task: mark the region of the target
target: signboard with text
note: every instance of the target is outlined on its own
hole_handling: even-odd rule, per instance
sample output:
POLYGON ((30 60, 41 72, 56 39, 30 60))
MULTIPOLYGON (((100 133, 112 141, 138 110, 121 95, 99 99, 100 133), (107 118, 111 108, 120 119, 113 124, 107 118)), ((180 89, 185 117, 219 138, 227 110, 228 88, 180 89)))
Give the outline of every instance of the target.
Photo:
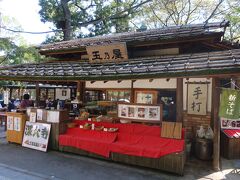
POLYGON ((207 111, 207 95, 208 97, 207 91, 208 85, 206 84, 201 84, 195 83, 197 84, 188 84, 188 88, 187 111, 188 114, 202 115, 206 115, 207 111))
POLYGON ((46 152, 47 150, 49 138, 51 126, 50 124, 40 123, 35 123, 27 121, 25 127, 24 135, 22 143, 22 146, 37 150, 46 152))
POLYGON ((128 55, 127 50, 126 43, 119 43, 117 44, 102 45, 96 46, 90 46, 86 47, 87 53, 89 56, 89 62, 92 63, 96 63, 115 62, 120 62, 126 60, 128 60, 128 55))
POLYGON ((220 118, 221 124, 221 128, 224 129, 240 129, 240 119, 237 119, 233 120, 235 119, 220 118))
POLYGON ((221 117, 229 119, 234 119, 232 120, 239 119, 240 117, 240 91, 232 89, 222 89, 222 91, 220 103, 219 113, 219 117, 221 117))

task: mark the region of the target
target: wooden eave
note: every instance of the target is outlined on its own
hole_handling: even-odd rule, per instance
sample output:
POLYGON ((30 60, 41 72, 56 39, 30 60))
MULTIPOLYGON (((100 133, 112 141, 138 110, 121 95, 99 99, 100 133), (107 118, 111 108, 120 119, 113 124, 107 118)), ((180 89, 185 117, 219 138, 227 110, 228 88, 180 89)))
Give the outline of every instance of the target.
MULTIPOLYGON (((135 41, 127 42, 127 47, 130 48, 140 47, 149 46, 153 46, 167 44, 174 44, 192 42, 199 42, 220 41, 220 40, 224 33, 222 32, 215 32, 210 34, 204 35, 201 35, 193 37, 176 38, 174 39, 165 39, 150 41, 145 41, 141 43, 140 44, 138 40, 135 41)), ((56 55, 67 54, 82 53, 86 53, 86 47, 84 46, 80 46, 80 47, 60 49, 44 51, 38 51, 43 55, 48 55, 46 56, 56 55)))

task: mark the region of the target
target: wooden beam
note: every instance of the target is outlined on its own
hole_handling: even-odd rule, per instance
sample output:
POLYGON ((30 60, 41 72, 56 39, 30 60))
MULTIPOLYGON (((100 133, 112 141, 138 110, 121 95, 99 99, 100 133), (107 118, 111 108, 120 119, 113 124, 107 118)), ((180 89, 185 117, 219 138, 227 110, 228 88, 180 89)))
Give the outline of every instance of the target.
POLYGON ((176 121, 179 122, 183 122, 183 78, 177 78, 177 82, 176 97, 176 121))
POLYGON ((220 169, 220 123, 218 115, 219 111, 220 97, 220 79, 216 77, 212 79, 212 109, 211 107, 212 113, 212 120, 214 136, 213 143, 213 169, 217 171, 221 170, 220 169))

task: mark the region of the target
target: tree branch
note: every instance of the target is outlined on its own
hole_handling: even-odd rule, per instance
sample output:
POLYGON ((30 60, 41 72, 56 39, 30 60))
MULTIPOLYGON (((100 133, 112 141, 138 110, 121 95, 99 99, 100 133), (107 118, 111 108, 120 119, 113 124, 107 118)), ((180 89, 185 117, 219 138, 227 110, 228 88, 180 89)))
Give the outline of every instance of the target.
POLYGON ((206 19, 205 24, 207 24, 210 19, 214 16, 219 7, 224 1, 225 0, 219 0, 218 4, 217 4, 212 12, 208 18, 206 19))

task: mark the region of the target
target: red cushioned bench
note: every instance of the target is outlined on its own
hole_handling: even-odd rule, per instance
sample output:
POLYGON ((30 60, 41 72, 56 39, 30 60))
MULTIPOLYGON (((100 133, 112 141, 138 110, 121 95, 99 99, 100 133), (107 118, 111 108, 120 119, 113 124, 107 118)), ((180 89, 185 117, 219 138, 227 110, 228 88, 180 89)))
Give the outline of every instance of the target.
POLYGON ((139 124, 116 124, 101 122, 94 122, 95 126, 103 126, 108 128, 113 127, 117 127, 119 130, 113 133, 108 132, 88 130, 80 129, 79 126, 88 123, 92 123, 87 121, 74 121, 78 124, 76 128, 68 128, 67 133, 59 136, 60 151, 74 152, 76 153, 78 148, 79 154, 90 155, 90 157, 92 153, 103 158, 119 162, 136 165, 154 168, 176 173, 179 174, 183 174, 184 162, 185 162, 184 143, 184 139, 176 140, 178 139, 172 139, 164 138, 160 137, 161 132, 161 128, 158 126, 150 126, 139 124), (83 150, 84 153, 80 152, 83 150))

